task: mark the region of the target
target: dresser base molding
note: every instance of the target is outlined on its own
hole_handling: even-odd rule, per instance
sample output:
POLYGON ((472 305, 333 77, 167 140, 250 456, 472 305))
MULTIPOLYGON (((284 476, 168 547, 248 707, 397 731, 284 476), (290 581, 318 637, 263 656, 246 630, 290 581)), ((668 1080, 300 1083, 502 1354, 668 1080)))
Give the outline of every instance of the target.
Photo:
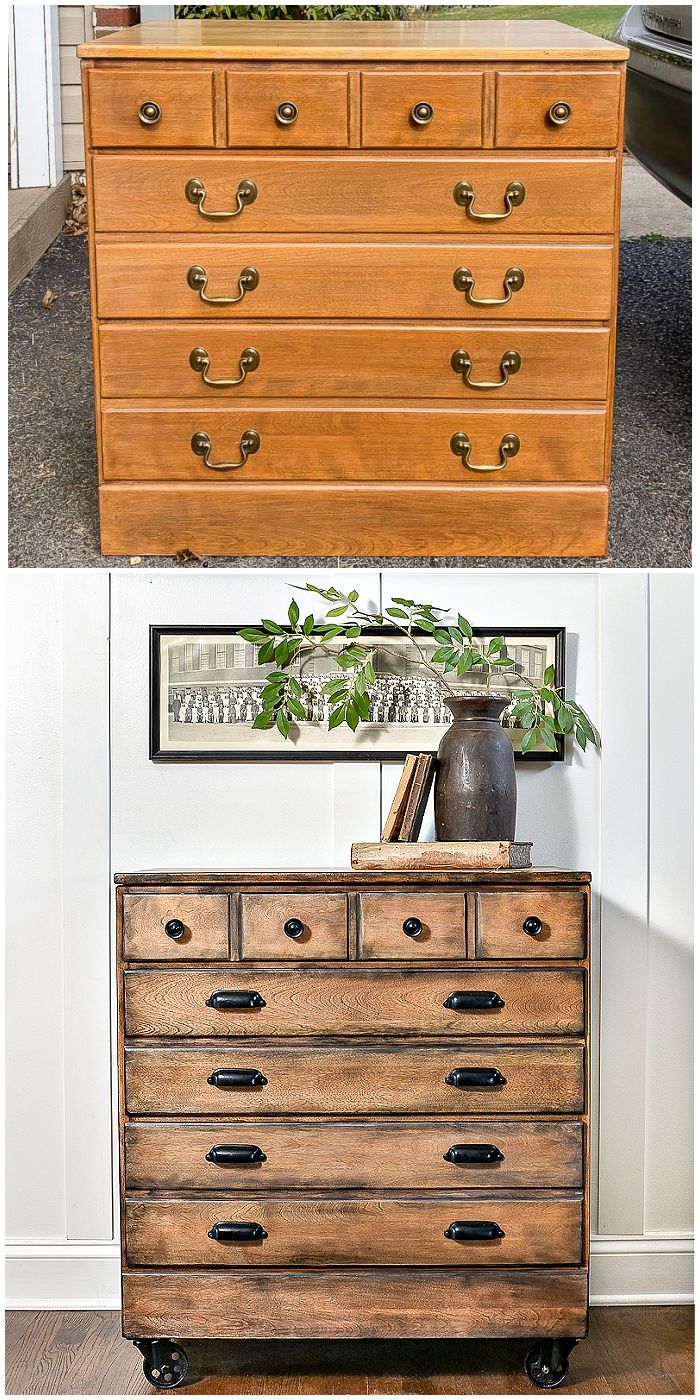
POLYGON ((360 1269, 291 1271, 270 1269, 226 1271, 133 1272, 123 1275, 123 1332, 127 1338, 176 1337, 204 1339, 403 1338, 469 1337, 583 1338, 587 1334, 588 1274, 586 1269, 454 1270, 398 1270, 360 1269))
POLYGON ((186 548, 199 555, 260 556, 416 556, 601 557, 607 552, 608 490, 605 486, 588 488, 443 486, 302 485, 265 487, 234 482, 211 485, 101 485, 100 490, 101 544, 105 556, 143 554, 170 556, 186 548))

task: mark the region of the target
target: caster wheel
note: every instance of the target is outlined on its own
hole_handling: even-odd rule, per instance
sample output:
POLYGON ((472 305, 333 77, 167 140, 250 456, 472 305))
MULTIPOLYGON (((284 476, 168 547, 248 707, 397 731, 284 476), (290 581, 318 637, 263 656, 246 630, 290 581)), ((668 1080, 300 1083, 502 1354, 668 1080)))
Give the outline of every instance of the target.
POLYGON ((558 1358, 552 1358, 542 1353, 542 1348, 537 1344, 526 1356, 524 1362, 524 1370, 528 1377, 538 1388, 548 1389, 560 1387, 567 1378, 569 1371, 568 1359, 564 1356, 558 1358))
POLYGON ((188 1368, 186 1352, 177 1344, 166 1339, 151 1341, 135 1341, 134 1345, 140 1350, 144 1358, 143 1365, 143 1372, 149 1384, 156 1388, 165 1390, 177 1388, 184 1383, 188 1368))

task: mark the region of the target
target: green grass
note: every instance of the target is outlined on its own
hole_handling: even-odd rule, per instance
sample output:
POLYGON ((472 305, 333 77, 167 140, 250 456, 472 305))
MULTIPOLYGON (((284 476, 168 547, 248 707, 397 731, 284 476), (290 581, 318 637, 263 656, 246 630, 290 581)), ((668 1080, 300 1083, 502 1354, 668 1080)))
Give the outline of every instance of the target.
POLYGON ((626 7, 617 5, 498 5, 480 4, 471 6, 457 5, 435 10, 428 17, 471 20, 484 19, 554 19, 583 30, 602 38, 609 38, 626 7))

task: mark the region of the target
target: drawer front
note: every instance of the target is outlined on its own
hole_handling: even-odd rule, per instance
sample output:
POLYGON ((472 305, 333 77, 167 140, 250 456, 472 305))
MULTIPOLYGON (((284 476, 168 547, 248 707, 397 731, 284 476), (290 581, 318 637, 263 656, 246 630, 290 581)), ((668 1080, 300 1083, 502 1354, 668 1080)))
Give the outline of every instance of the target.
POLYGON ((496 73, 496 146, 513 148, 611 148, 617 146, 620 129, 620 101, 622 77, 620 71, 592 73, 548 69, 537 73, 523 72, 496 73))
POLYGON ((586 953, 587 933, 587 897, 583 891, 549 891, 535 889, 519 891, 481 891, 476 898, 476 957, 491 958, 584 958, 586 953))
POLYGON ((128 1047, 126 1053, 126 1108, 131 1115, 191 1113, 248 1115, 312 1113, 494 1113, 500 1117, 511 1112, 544 1113, 580 1113, 584 1104, 584 1053, 582 1044, 494 1045, 455 1044, 406 1046, 395 1044, 365 1045, 349 1042, 334 1045, 288 1046, 262 1041, 253 1047, 230 1042, 179 1049, 128 1047), (256 1071, 258 1082, 234 1087, 221 1083, 221 1070, 244 1070, 250 1079, 256 1071), (490 1083, 461 1086, 446 1079, 459 1069, 469 1070, 470 1076, 490 1083), (219 1084, 207 1082, 218 1075, 219 1084))
POLYGON ((493 1197, 481 1191, 430 1198, 385 1197, 370 1199, 291 1196, 254 1198, 230 1196, 179 1200, 126 1200, 126 1253, 130 1265, 197 1265, 233 1267, 361 1265, 536 1265, 581 1263, 582 1203, 580 1196, 511 1198, 503 1194, 493 1197), (241 1228, 251 1237, 241 1239, 241 1228))
POLYGON ((156 317, 249 318, 311 317, 370 318, 428 318, 458 320, 462 338, 470 321, 605 320, 610 316, 613 279, 613 249, 611 245, 484 245, 404 243, 243 242, 197 241, 176 244, 153 240, 138 243, 99 241, 96 248, 98 314, 106 318, 156 317), (252 267, 258 274, 258 285, 234 305, 206 304, 188 280, 194 267, 204 269, 208 296, 235 296, 244 270, 252 267), (467 271, 472 301, 467 300, 461 268, 467 271))
POLYGON ((615 224, 616 161, 611 158, 541 158, 521 156, 436 157, 340 156, 332 157, 230 154, 140 156, 131 158, 104 153, 93 162, 93 186, 97 232, 184 232, 205 237, 263 232, 297 233, 344 232, 448 233, 490 241, 534 234, 612 234, 615 224), (254 182, 256 199, 241 206, 236 193, 242 181, 254 182), (186 188, 192 179, 199 181, 205 193, 202 201, 187 199, 186 188), (520 182, 526 195, 519 204, 505 199, 513 181, 520 182), (474 198, 457 203, 455 191, 466 180, 474 198), (230 217, 211 219, 208 214, 229 213, 230 217), (482 215, 507 215, 494 221, 482 215))
POLYGON ((482 107, 483 73, 473 71, 456 74, 433 72, 375 72, 362 74, 362 146, 367 147, 410 147, 416 149, 436 147, 479 147, 482 143, 482 107))
POLYGON ((278 1122, 263 1119, 204 1123, 128 1123, 125 1128, 126 1189, 130 1190, 232 1190, 243 1192, 276 1189, 425 1189, 580 1188, 583 1181, 583 1129, 581 1123, 479 1121, 458 1119, 404 1125, 399 1121, 329 1123, 308 1121, 278 1122), (256 1160, 245 1160, 245 1152, 258 1151, 256 1160))
POLYGON ((228 72, 226 76, 228 121, 228 146, 243 147, 343 147, 348 145, 348 105, 347 72, 298 72, 275 65, 271 71, 228 72))
MULTIPOLYGON (((145 67, 109 71, 98 67, 88 73, 90 105, 91 144, 95 147, 211 147, 214 143, 213 110, 213 70, 174 71, 149 64, 145 67)), ((117 164, 125 174, 130 170, 128 181, 130 185, 138 178, 131 162, 121 155, 117 164)))
POLYGON ((462 958, 466 957, 466 925, 464 896, 457 894, 394 894, 380 893, 359 895, 360 955, 364 958, 397 958, 401 959, 462 958))
MULTIPOLYGON (((603 482, 605 475, 606 413, 604 409, 547 411, 510 409, 375 407, 331 408, 314 404, 273 407, 249 403, 246 407, 106 408, 102 418, 103 471, 106 480, 223 480, 232 473, 236 481, 419 481, 452 483, 468 487, 550 482, 603 482), (243 450, 251 429, 258 439, 254 453, 246 457, 243 450), (501 449, 514 433, 517 440, 517 455, 501 449), (467 456, 454 440, 456 434, 468 435, 467 456), (206 435, 203 455, 201 433, 206 435)), ((393 956, 420 956, 420 938, 414 951, 392 940, 393 956)), ((430 945, 438 956, 446 954, 446 947, 434 937, 430 945)), ((372 897, 390 907, 391 896, 372 897)))
POLYGON ((448 326, 362 326, 318 324, 277 326, 241 321, 234 326, 213 322, 204 331, 200 322, 186 324, 104 323, 100 328, 100 369, 102 398, 166 398, 228 403, 242 397, 267 399, 327 397, 372 399, 410 395, 412 399, 452 399, 471 406, 543 399, 604 400, 607 393, 609 330, 581 327, 536 329, 471 326, 465 334, 448 326), (242 379, 241 357, 252 348, 257 352, 259 363, 242 379), (193 367, 190 358, 197 349, 206 353, 193 367), (514 370, 513 350, 521 363, 514 370))
POLYGON ((227 959, 229 955, 229 903, 227 895, 210 894, 194 895, 174 892, 166 894, 124 894, 123 941, 125 959, 164 960, 207 959, 227 959))
MULTIPOLYGON (((134 971, 125 973, 125 1019, 127 1036, 242 1036, 399 1033, 408 1036, 449 1032, 459 1037, 471 1034, 584 1034, 583 972, 576 970, 457 969, 434 972, 411 967, 401 970, 354 967, 343 971, 309 968, 241 968, 212 971, 134 971)), ((378 956, 395 956, 394 944, 405 937, 401 930, 402 904, 398 910, 370 912, 370 925, 377 933, 378 956)), ((445 943, 451 924, 456 942, 461 928, 449 905, 443 916, 436 904, 420 909, 426 920, 426 946, 416 939, 418 957, 430 957, 429 942, 432 928, 445 943)))
POLYGON ((245 959, 273 959, 285 960, 346 958, 348 954, 347 931, 347 896, 343 894, 310 894, 241 895, 240 900, 241 956, 245 959))

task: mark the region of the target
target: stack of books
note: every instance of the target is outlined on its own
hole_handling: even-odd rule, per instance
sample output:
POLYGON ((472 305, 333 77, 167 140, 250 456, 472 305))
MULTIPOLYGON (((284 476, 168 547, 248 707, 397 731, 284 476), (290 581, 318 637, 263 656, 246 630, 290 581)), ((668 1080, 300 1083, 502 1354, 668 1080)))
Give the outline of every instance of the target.
POLYGON ((429 754, 407 755, 402 774, 382 832, 381 842, 415 842, 419 834, 433 779, 435 767, 435 757, 429 754))

